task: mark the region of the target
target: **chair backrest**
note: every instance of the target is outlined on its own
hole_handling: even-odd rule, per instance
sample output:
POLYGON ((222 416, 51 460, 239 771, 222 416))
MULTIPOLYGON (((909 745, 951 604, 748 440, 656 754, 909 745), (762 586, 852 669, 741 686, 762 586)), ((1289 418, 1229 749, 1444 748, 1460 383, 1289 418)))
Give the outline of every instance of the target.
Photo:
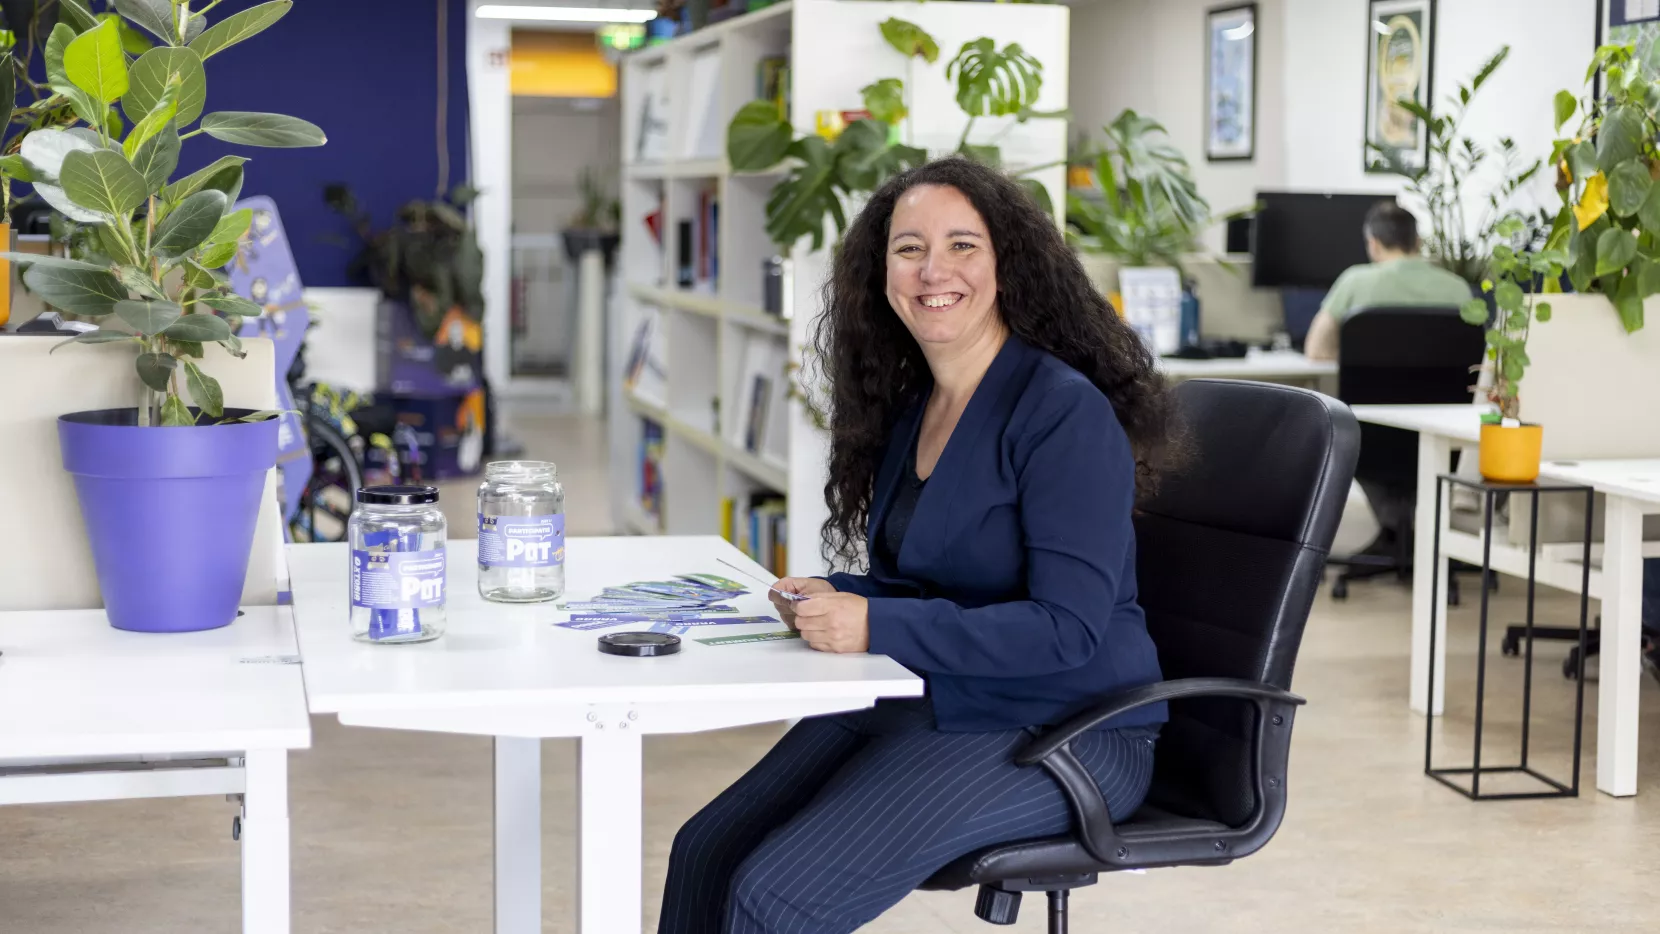
MULTIPOLYGON (((1162 480, 1158 492, 1143 504, 1136 518, 1139 595, 1166 679, 1225 677, 1249 679, 1289 689, 1296 655, 1350 485, 1359 444, 1358 424, 1344 403, 1312 391, 1262 383, 1203 379, 1184 382, 1175 389, 1191 448, 1185 463, 1162 480)), ((1253 719, 1238 701, 1202 699, 1174 703, 1160 739, 1150 804, 1183 815, 1221 821, 1235 827, 1249 818, 1253 807, 1253 719)))
MULTIPOLYGON (((1359 308, 1342 322, 1339 332, 1338 397, 1348 404, 1427 404, 1472 402, 1477 375, 1472 370, 1482 362, 1485 346, 1483 330, 1465 323, 1455 307, 1384 307, 1359 308)), ((1359 478, 1407 495, 1416 488, 1417 434, 1400 429, 1367 424, 1361 426, 1361 452, 1356 471, 1359 478)))

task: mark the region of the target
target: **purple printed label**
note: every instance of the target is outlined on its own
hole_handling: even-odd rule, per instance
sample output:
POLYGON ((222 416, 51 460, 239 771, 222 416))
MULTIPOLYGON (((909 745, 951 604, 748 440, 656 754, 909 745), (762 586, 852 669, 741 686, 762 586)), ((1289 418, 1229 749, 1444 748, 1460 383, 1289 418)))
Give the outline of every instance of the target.
POLYGON ((479 514, 479 535, 478 558, 480 566, 540 568, 562 565, 564 557, 564 515, 530 517, 487 517, 479 514))
POLYGON ((444 604, 446 585, 446 552, 440 550, 401 552, 351 551, 350 599, 353 605, 378 610, 402 610, 440 607, 444 604))

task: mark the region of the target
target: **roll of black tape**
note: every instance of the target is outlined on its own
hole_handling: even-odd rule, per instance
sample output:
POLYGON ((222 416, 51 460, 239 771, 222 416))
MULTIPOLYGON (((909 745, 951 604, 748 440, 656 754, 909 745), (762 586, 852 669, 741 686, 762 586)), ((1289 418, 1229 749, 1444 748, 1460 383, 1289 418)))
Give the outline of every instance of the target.
POLYGON ((634 657, 650 657, 676 654, 680 651, 681 641, 680 637, 670 634, 647 632, 623 632, 603 635, 598 638, 598 648, 602 653, 634 657))

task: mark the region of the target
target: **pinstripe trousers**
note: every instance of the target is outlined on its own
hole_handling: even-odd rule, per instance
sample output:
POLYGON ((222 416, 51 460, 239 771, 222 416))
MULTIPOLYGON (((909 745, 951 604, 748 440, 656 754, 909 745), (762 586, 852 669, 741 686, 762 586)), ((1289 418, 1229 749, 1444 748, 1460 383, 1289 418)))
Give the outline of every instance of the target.
MULTIPOLYGON (((1027 729, 965 734, 938 731, 928 699, 880 700, 873 709, 802 720, 759 763, 684 825, 673 842, 658 934, 841 934, 870 922, 951 860, 988 845, 1066 832, 1072 825, 1071 812, 1057 784, 1040 768, 1014 766, 1011 756, 1033 735, 1027 729)), ((1094 731, 1074 741, 1073 750, 1100 785, 1113 817, 1122 819, 1140 805, 1152 778, 1154 730, 1094 731)))

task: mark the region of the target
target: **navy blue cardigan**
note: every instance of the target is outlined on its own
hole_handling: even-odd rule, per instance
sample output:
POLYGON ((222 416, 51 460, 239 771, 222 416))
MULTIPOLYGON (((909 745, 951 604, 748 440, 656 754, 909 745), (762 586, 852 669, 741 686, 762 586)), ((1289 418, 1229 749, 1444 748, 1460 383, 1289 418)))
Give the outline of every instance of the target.
MULTIPOLYGON (((870 651, 891 657, 925 677, 940 730, 985 731, 1054 724, 1109 693, 1161 680, 1159 665, 1137 598, 1133 514, 1135 465, 1129 441, 1107 398, 1078 371, 1011 335, 985 374, 956 426, 916 506, 895 567, 886 567, 874 545, 921 422, 925 399, 914 404, 896 422, 876 481, 869 524, 870 574, 832 573, 828 579, 837 589, 869 597, 870 651)), ((1102 728, 1152 725, 1167 719, 1161 703, 1124 714, 1102 728)))

